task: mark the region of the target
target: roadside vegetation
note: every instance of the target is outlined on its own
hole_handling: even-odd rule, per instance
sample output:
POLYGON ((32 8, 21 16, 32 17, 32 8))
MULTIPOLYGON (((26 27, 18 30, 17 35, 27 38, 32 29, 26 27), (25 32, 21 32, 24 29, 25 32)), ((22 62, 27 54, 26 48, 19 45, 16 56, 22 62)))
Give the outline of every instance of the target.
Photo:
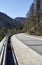
POLYGON ((26 17, 27 18, 25 23, 24 26, 24 30, 28 33, 33 35, 37 35, 42 36, 42 10, 40 10, 40 0, 37 0, 36 4, 34 6, 34 1, 32 4, 30 8, 29 12, 27 12, 26 17), (35 8, 36 5, 36 10, 35 8))
POLYGON ((1 30, 0 35, 0 42, 4 37, 5 36, 3 32, 1 30))
POLYGON ((9 35, 13 35, 17 33, 23 32, 21 28, 14 28, 8 29, 6 28, 2 29, 4 28, 0 29, 0 42, 5 36, 9 35))

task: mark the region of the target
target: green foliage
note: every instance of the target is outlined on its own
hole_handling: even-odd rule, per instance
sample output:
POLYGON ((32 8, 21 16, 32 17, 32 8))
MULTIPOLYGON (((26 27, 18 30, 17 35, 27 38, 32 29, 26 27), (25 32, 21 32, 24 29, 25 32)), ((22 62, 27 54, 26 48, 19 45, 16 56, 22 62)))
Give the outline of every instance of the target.
POLYGON ((4 34, 0 32, 0 41, 3 39, 4 35, 4 34))

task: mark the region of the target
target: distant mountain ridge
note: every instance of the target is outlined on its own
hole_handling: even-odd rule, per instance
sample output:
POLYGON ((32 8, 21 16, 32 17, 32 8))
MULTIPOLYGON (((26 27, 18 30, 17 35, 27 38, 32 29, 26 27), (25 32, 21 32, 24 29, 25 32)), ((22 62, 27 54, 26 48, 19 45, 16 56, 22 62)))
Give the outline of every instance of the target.
POLYGON ((17 17, 14 19, 13 19, 7 15, 1 12, 0 13, 0 28, 3 28, 4 27, 8 29, 15 28, 23 27, 23 25, 25 21, 26 18, 22 17, 17 17))
POLYGON ((15 20, 23 24, 25 22, 26 18, 24 17, 16 17, 15 20))

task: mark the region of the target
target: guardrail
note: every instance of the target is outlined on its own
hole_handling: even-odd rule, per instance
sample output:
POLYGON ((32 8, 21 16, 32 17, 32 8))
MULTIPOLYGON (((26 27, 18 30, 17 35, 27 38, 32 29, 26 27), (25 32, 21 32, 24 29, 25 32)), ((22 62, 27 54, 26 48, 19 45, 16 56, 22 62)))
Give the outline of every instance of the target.
MULTIPOLYGON (((11 40, 10 41, 12 40, 8 39, 12 37, 11 36, 7 36, 4 41, 3 45, 1 49, 0 56, 0 65, 5 65, 6 64, 6 60, 7 50, 7 43, 8 45, 7 41, 11 40)), ((13 48, 11 43, 10 42, 11 46, 12 52, 15 65, 18 65, 17 59, 13 48)))
POLYGON ((0 53, 0 65, 5 65, 5 58, 6 52, 7 44, 8 36, 6 36, 4 40, 2 40, 3 45, 2 46, 0 53))

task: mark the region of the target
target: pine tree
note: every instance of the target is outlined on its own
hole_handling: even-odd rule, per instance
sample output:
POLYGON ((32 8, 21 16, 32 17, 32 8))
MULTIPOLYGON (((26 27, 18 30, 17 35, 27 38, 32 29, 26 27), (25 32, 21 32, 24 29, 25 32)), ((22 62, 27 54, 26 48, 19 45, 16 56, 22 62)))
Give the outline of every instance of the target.
POLYGON ((39 27, 40 19, 40 0, 37 0, 36 5, 36 10, 37 22, 38 27, 39 27))

